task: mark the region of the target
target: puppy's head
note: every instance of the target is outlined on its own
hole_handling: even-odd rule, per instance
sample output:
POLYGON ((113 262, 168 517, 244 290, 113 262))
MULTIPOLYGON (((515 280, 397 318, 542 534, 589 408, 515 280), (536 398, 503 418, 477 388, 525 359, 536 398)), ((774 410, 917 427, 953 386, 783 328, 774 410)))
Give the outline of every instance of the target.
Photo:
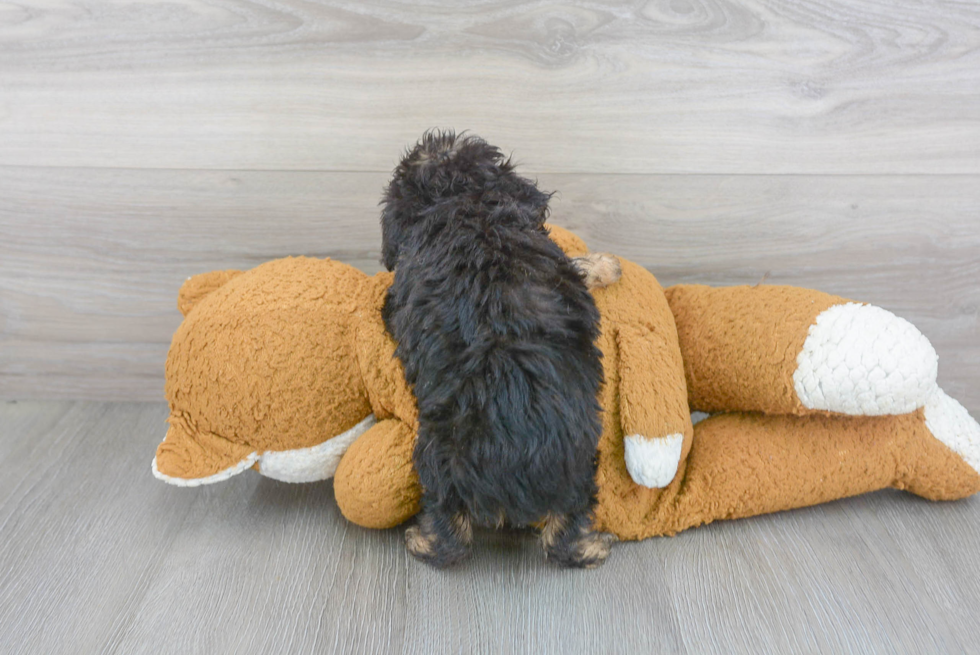
POLYGON ((468 214, 478 211, 491 218, 501 209, 508 210, 506 215, 539 226, 546 220, 549 195, 538 190, 534 183, 516 174, 512 162, 495 147, 475 135, 456 134, 452 131, 431 130, 425 133, 416 145, 409 149, 394 171, 382 201, 383 262, 388 270, 394 270, 401 244, 417 226, 431 217, 445 216, 447 209, 468 214))

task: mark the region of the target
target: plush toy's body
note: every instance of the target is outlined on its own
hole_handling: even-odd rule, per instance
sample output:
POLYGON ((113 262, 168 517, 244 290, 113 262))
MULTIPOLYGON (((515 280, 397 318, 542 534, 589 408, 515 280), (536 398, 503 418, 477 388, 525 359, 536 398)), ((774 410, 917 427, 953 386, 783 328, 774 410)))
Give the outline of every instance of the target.
MULTIPOLYGON (((980 426, 936 385, 936 356, 928 342, 910 324, 878 308, 803 289, 771 286, 718 288, 686 285, 663 290, 647 270, 624 260, 621 282, 593 292, 602 316, 601 349, 604 355, 603 433, 599 446, 597 528, 630 540, 671 533, 722 518, 735 518, 804 506, 887 487, 901 488, 931 499, 959 499, 980 490, 980 426), (718 414, 692 425, 691 409, 718 414)), ((181 289, 179 306, 186 317, 174 338, 167 364, 167 395, 171 408, 170 428, 154 459, 154 473, 166 482, 187 486, 219 481, 252 467, 273 478, 296 482, 334 478, 336 499, 346 517, 363 527, 394 527, 417 513, 420 490, 411 462, 417 419, 414 400, 379 315, 391 274, 368 276, 339 262, 302 258, 272 261, 245 273, 230 271, 194 276, 181 289)), ((568 232, 553 227, 553 238, 572 256, 585 253, 584 243, 568 232)))

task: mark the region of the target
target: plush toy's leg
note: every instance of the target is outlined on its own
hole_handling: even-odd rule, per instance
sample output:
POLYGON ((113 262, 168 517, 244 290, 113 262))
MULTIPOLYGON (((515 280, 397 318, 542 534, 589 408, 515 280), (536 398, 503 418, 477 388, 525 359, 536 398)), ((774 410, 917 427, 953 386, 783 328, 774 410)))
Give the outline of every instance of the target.
POLYGON ((344 517, 356 524, 370 528, 389 528, 403 523, 419 511, 421 490, 412 460, 415 436, 412 430, 402 421, 395 419, 381 420, 351 444, 338 465, 334 478, 335 497, 344 517))
POLYGON ((622 433, 624 437, 620 454, 633 481, 647 488, 663 488, 674 479, 678 465, 689 449, 693 432, 684 377, 684 369, 673 315, 660 286, 649 272, 633 263, 621 260, 621 278, 615 284, 592 291, 603 318, 599 347, 611 359, 614 353, 616 361, 605 364, 606 382, 602 394, 605 433, 622 433), (635 312, 636 305, 643 308, 643 312, 635 312), (610 421, 620 423, 615 427, 608 425, 610 421))
MULTIPOLYGON (((627 469, 634 482, 649 488, 665 488, 674 478, 680 461, 689 452, 693 431, 683 378, 683 365, 672 329, 654 330, 644 326, 620 325, 616 333, 618 361, 620 422, 624 437, 624 456, 627 469)), ((612 406, 613 399, 607 399, 605 406, 612 406)))
POLYGON ((679 531, 721 519, 740 518, 817 504, 894 486, 933 500, 954 500, 980 492, 980 427, 959 404, 942 394, 929 403, 926 409, 902 416, 860 417, 813 415, 800 417, 737 413, 716 415, 696 424, 693 447, 676 480, 660 492, 629 486, 625 472, 601 485, 596 527, 625 539, 640 539, 679 531))
POLYGON ((664 501, 671 510, 665 514, 659 532, 671 533, 715 520, 744 517, 812 505, 889 487, 903 489, 932 500, 954 500, 980 492, 980 427, 957 402, 943 395, 922 410, 902 416, 871 417, 809 416, 766 416, 755 414, 724 414, 707 419, 695 425, 695 437, 682 482, 674 489, 677 495, 664 501))
POLYGON ((937 355, 928 340, 910 323, 880 308, 851 302, 842 298, 795 287, 769 286, 715 288, 697 285, 681 285, 665 290, 676 321, 692 409, 707 411, 761 411, 774 414, 804 414, 819 410, 855 415, 898 415, 923 407, 936 391, 937 355))
MULTIPOLYGON (((925 426, 917 430, 925 446, 936 448, 934 439, 942 443, 975 471, 980 472, 980 426, 960 403, 947 395, 940 389, 927 403, 921 414, 925 426)), ((917 494, 934 500, 955 499, 974 492, 955 483, 957 478, 947 475, 950 468, 962 468, 958 463, 948 464, 943 459, 922 459, 913 475, 908 476, 907 489, 917 494)))

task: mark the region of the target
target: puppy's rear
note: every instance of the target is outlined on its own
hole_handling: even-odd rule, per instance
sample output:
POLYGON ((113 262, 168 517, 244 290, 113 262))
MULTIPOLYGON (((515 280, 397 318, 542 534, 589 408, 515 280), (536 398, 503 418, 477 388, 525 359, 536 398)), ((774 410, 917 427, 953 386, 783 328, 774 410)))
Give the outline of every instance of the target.
POLYGON ((576 265, 548 237, 544 224, 549 197, 516 173, 498 149, 475 137, 457 138, 453 133, 427 133, 396 169, 385 195, 382 223, 384 263, 396 276, 385 303, 384 318, 418 402, 420 427, 413 459, 423 487, 422 513, 405 538, 414 556, 440 566, 452 563, 467 555, 472 538, 471 520, 482 524, 543 525, 542 540, 548 558, 566 566, 596 566, 609 554, 609 537, 591 532, 591 511, 595 501, 595 459, 600 430, 598 394, 602 379, 601 355, 594 342, 598 335, 599 314, 576 265))

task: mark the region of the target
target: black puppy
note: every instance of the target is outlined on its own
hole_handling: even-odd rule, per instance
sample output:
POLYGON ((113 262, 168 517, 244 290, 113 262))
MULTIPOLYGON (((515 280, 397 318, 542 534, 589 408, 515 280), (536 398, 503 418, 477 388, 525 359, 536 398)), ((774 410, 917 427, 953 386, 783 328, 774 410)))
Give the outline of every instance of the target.
POLYGON ((564 566, 590 567, 600 565, 608 555, 612 536, 591 532, 600 413, 597 397, 603 378, 600 352, 595 345, 600 317, 583 278, 602 284, 618 280, 618 262, 607 255, 572 261, 550 240, 544 224, 550 196, 519 175, 499 150, 476 137, 435 131, 427 132, 397 167, 383 197, 383 260, 396 273, 382 313, 418 402, 419 430, 413 458, 423 489, 422 510, 417 523, 406 532, 407 548, 414 556, 437 566, 450 565, 469 554, 473 524, 540 526, 546 557, 564 566))

